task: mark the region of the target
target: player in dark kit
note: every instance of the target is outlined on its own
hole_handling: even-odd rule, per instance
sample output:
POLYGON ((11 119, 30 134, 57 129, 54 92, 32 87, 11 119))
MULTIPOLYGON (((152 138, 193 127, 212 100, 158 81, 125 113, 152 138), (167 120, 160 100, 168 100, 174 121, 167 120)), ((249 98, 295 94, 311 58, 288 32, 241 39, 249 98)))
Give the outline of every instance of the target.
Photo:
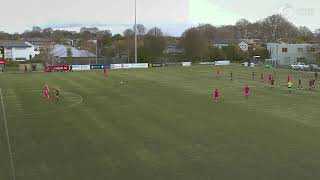
POLYGON ((252 78, 254 81, 255 77, 255 72, 252 72, 252 78))
POLYGON ((272 77, 271 84, 271 88, 274 88, 275 82, 275 81, 272 77))
POLYGON ((315 89, 315 79, 311 79, 309 82, 309 89, 315 89))
POLYGON ((300 77, 298 83, 299 83, 298 88, 299 89, 303 89, 302 84, 302 79, 300 77))
POLYGON ((230 75, 230 79, 232 82, 233 78, 233 73, 231 71, 230 75))
POLYGON ((221 73, 219 68, 217 71, 217 79, 220 79, 220 75, 221 73))
POLYGON ((59 99, 59 91, 60 90, 56 89, 56 94, 55 92, 56 98, 57 102, 59 99))

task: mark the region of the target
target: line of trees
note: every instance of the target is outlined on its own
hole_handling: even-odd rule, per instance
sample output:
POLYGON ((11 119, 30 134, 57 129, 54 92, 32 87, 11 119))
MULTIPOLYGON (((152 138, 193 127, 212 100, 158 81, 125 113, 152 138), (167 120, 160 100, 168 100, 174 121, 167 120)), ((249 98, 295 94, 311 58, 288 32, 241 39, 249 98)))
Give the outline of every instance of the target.
MULTIPOLYGON (((138 44, 138 58, 140 62, 153 62, 171 59, 175 61, 191 60, 196 61, 229 59, 233 61, 241 61, 254 55, 258 55, 267 58, 268 54, 265 48, 257 48, 244 52, 240 50, 239 46, 233 45, 220 49, 213 46, 215 38, 226 39, 260 39, 263 43, 281 41, 289 43, 320 43, 320 28, 313 32, 305 26, 298 27, 280 15, 273 15, 256 22, 251 22, 245 19, 240 19, 235 25, 215 26, 208 24, 201 24, 195 27, 192 27, 184 31, 180 37, 172 37, 163 33, 159 27, 155 27, 148 29, 142 24, 137 24, 138 44), (171 54, 164 53, 167 46, 173 44, 177 49, 182 49, 181 53, 171 54)), ((134 27, 127 29, 121 34, 113 34, 107 30, 94 33, 87 31, 81 33, 68 31, 56 30, 49 28, 42 29, 36 26, 30 31, 26 31, 20 34, 9 34, 4 32, 0 32, 0 40, 7 39, 12 39, 41 38, 46 38, 63 44, 65 39, 78 39, 77 47, 83 49, 87 50, 95 54, 96 48, 98 46, 98 56, 104 57, 127 58, 129 62, 134 60, 134 27), (96 40, 94 43, 92 40, 96 40)))

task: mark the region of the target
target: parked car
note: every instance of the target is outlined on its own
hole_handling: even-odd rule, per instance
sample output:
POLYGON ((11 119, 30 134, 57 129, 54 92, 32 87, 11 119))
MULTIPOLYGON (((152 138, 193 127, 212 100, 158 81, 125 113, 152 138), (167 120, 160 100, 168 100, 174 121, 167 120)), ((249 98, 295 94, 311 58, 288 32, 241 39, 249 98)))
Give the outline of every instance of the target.
MULTIPOLYGON (((247 66, 248 67, 249 66, 249 62, 244 62, 240 64, 244 65, 242 66, 247 66)), ((256 66, 252 61, 250 64, 250 67, 255 67, 256 66)))
POLYGON ((296 70, 309 71, 310 70, 309 66, 304 63, 300 62, 297 62, 295 63, 290 66, 292 70, 296 70))
POLYGON ((320 72, 320 67, 317 65, 315 64, 311 64, 309 65, 310 71, 316 72, 320 72))

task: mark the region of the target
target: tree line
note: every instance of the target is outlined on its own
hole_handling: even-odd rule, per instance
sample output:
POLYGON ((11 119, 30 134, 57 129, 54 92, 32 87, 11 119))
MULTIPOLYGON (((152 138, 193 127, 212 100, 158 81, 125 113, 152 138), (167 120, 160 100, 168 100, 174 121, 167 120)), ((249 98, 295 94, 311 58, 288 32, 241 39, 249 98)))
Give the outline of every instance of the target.
MULTIPOLYGON (((267 42, 272 42, 281 41, 289 43, 320 43, 320 28, 313 32, 305 26, 297 26, 280 15, 276 14, 265 18, 256 22, 251 22, 245 19, 241 19, 233 25, 216 26, 209 24, 200 24, 185 30, 180 37, 174 37, 164 34, 160 27, 155 27, 148 29, 142 24, 137 24, 138 52, 138 58, 140 62, 178 61, 209 61, 227 59, 234 61, 241 61, 249 58, 255 55, 259 55, 263 58, 268 58, 268 53, 265 47, 267 42), (225 39, 259 39, 262 43, 261 47, 257 47, 246 52, 241 51, 238 45, 236 44, 220 49, 214 46, 216 38, 225 39), (170 44, 176 49, 181 49, 176 53, 166 53, 166 49, 170 44)), ((54 30, 51 28, 42 29, 36 26, 32 29, 20 34, 16 33, 12 34, 0 32, 0 40, 6 39, 17 40, 31 38, 43 38, 50 39, 54 42, 64 44, 66 39, 72 39, 77 40, 77 48, 87 50, 95 54, 98 48, 98 56, 102 57, 125 58, 132 62, 134 58, 134 31, 135 27, 127 29, 121 34, 113 34, 108 30, 101 31, 94 33, 87 31, 81 33, 61 30, 54 30)))

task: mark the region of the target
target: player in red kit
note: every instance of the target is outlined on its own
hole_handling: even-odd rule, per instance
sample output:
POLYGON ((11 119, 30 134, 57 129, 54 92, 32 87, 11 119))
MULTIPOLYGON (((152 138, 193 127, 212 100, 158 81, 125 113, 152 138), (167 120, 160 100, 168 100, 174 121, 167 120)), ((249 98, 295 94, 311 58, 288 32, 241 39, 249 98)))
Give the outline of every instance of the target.
POLYGON ((104 75, 106 78, 108 71, 107 73, 107 69, 105 67, 104 70, 104 75))
POLYGON ((268 78, 269 82, 270 85, 272 80, 273 79, 272 74, 269 74, 268 78))
POLYGON ((264 73, 262 72, 260 76, 260 79, 263 83, 264 81, 264 73))
POLYGON ((48 98, 49 99, 50 98, 49 93, 49 88, 47 84, 45 86, 44 93, 44 97, 48 98))
POLYGON ((246 85, 245 90, 245 95, 248 99, 249 93, 249 89, 250 91, 249 85, 246 85))
POLYGON ((216 89, 213 94, 214 101, 217 102, 218 102, 219 98, 219 93, 217 89, 216 89))

